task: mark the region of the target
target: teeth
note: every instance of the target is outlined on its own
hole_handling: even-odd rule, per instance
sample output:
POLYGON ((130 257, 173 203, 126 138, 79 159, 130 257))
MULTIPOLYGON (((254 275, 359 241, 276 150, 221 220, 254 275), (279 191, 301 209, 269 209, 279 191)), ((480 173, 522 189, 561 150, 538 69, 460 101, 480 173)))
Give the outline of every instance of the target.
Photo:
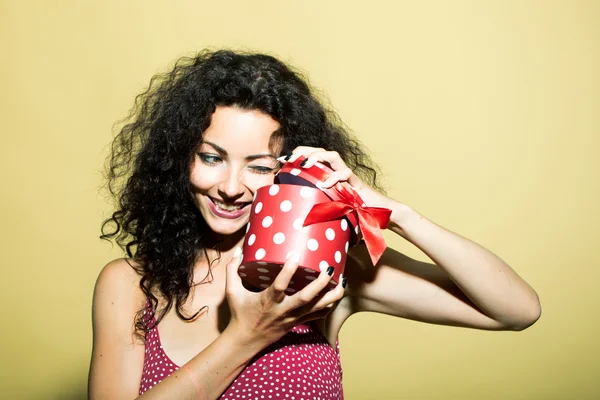
POLYGON ((231 211, 239 210, 239 209, 243 208, 245 204, 233 205, 226 204, 219 201, 215 199, 213 199, 213 202, 220 208, 224 210, 231 211))

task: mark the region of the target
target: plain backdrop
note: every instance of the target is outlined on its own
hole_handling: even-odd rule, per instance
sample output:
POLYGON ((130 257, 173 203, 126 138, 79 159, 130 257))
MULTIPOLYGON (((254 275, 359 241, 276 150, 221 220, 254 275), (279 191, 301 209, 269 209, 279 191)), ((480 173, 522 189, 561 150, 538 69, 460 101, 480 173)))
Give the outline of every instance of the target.
MULTIPOLYGON (((379 163, 389 196, 409 205, 436 223, 480 243, 502 257, 539 293, 544 311, 540 320, 524 332, 490 332, 432 325, 373 314, 358 314, 347 322, 340 335, 346 399, 594 399, 600 396, 598 293, 600 258, 597 251, 599 241, 600 145, 600 1, 258 1, 0 1, 0 6, 0 64, 1 278, 0 398, 12 399, 84 399, 91 346, 91 299, 96 276, 107 262, 122 255, 119 249, 98 239, 100 224, 110 211, 111 201, 100 191, 102 167, 117 121, 125 116, 154 73, 167 71, 176 59, 208 47, 253 50, 276 55, 304 72, 321 97, 331 105, 379 163)), ((409 243, 387 231, 387 244, 424 261, 427 257, 409 243)))

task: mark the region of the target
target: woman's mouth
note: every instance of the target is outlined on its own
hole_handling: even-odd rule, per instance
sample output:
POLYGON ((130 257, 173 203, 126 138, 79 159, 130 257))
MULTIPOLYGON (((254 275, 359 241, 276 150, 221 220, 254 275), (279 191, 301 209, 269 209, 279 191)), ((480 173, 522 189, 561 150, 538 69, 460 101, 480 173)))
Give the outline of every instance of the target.
POLYGON ((211 210, 216 216, 224 218, 233 219, 238 218, 245 213, 247 209, 251 202, 238 202, 230 203, 224 202, 214 198, 207 196, 209 199, 209 205, 211 210))

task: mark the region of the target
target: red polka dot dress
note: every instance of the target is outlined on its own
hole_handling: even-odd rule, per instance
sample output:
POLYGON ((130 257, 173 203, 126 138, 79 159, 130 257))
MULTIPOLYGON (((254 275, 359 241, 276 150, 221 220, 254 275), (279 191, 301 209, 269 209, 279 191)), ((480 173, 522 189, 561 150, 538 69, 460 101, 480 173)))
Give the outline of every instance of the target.
MULTIPOLYGON (((317 326, 313 324, 297 325, 283 337, 266 348, 254 357, 223 394, 219 399, 234 400, 247 399, 326 400, 343 399, 342 380, 342 372, 338 346, 337 351, 331 347, 317 326)), ((141 395, 179 368, 166 354, 161 344, 157 325, 146 334, 145 353, 143 371, 139 391, 141 395)), ((145 316, 151 317, 150 312, 146 311, 145 316)), ((156 321, 152 318, 152 324, 156 321)))

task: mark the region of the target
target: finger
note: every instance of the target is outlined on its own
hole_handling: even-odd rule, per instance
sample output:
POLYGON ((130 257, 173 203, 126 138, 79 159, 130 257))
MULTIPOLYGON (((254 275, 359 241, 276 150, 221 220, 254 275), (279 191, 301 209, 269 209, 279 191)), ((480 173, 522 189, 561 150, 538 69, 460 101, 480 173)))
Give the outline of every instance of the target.
POLYGON ((286 296, 284 292, 288 287, 293 277, 297 270, 298 266, 299 257, 297 253, 292 252, 290 256, 283 266, 281 270, 274 280, 272 285, 268 289, 269 292, 274 299, 279 302, 286 296))
POLYGON ((340 275, 339 281, 335 288, 330 290, 318 299, 318 300, 307 313, 313 312, 331 306, 335 306, 344 296, 345 292, 345 288, 343 284, 343 277, 344 276, 340 275))
POLYGON ((324 294, 320 296, 315 297, 315 299, 307 304, 299 308, 293 312, 300 319, 303 315, 310 314, 325 308, 334 308, 340 300, 344 297, 345 291, 345 286, 343 283, 343 277, 344 276, 340 275, 340 279, 336 287, 328 291, 324 294))
POLYGON ((325 152, 325 149, 306 146, 298 146, 293 150, 292 155, 288 160, 288 162, 292 162, 297 160, 300 156, 303 156, 307 158, 312 154, 316 152, 325 152))
POLYGON ((318 277, 305 287, 292 296, 288 296, 286 300, 287 302, 287 310, 290 312, 301 306, 303 306, 311 302, 330 282, 333 271, 333 267, 330 267, 320 273, 318 277))
POLYGON ((312 152, 306 156, 306 160, 301 163, 301 167, 307 168, 311 167, 317 162, 328 163, 334 171, 337 170, 341 170, 347 167, 345 163, 337 151, 328 151, 320 150, 312 152))
POLYGON ((284 155, 277 158, 277 162, 278 161, 281 163, 285 163, 289 161, 292 158, 293 154, 292 152, 289 153, 284 155))
POLYGON ((243 257, 241 247, 236 247, 232 259, 228 263, 226 267, 226 289, 230 290, 235 287, 239 287, 241 284, 241 278, 238 273, 238 269, 241 263, 243 257))
POLYGON ((353 175, 352 171, 348 166, 340 170, 335 171, 328 176, 328 177, 321 185, 322 188, 330 188, 338 182, 342 182, 349 181, 353 175))

